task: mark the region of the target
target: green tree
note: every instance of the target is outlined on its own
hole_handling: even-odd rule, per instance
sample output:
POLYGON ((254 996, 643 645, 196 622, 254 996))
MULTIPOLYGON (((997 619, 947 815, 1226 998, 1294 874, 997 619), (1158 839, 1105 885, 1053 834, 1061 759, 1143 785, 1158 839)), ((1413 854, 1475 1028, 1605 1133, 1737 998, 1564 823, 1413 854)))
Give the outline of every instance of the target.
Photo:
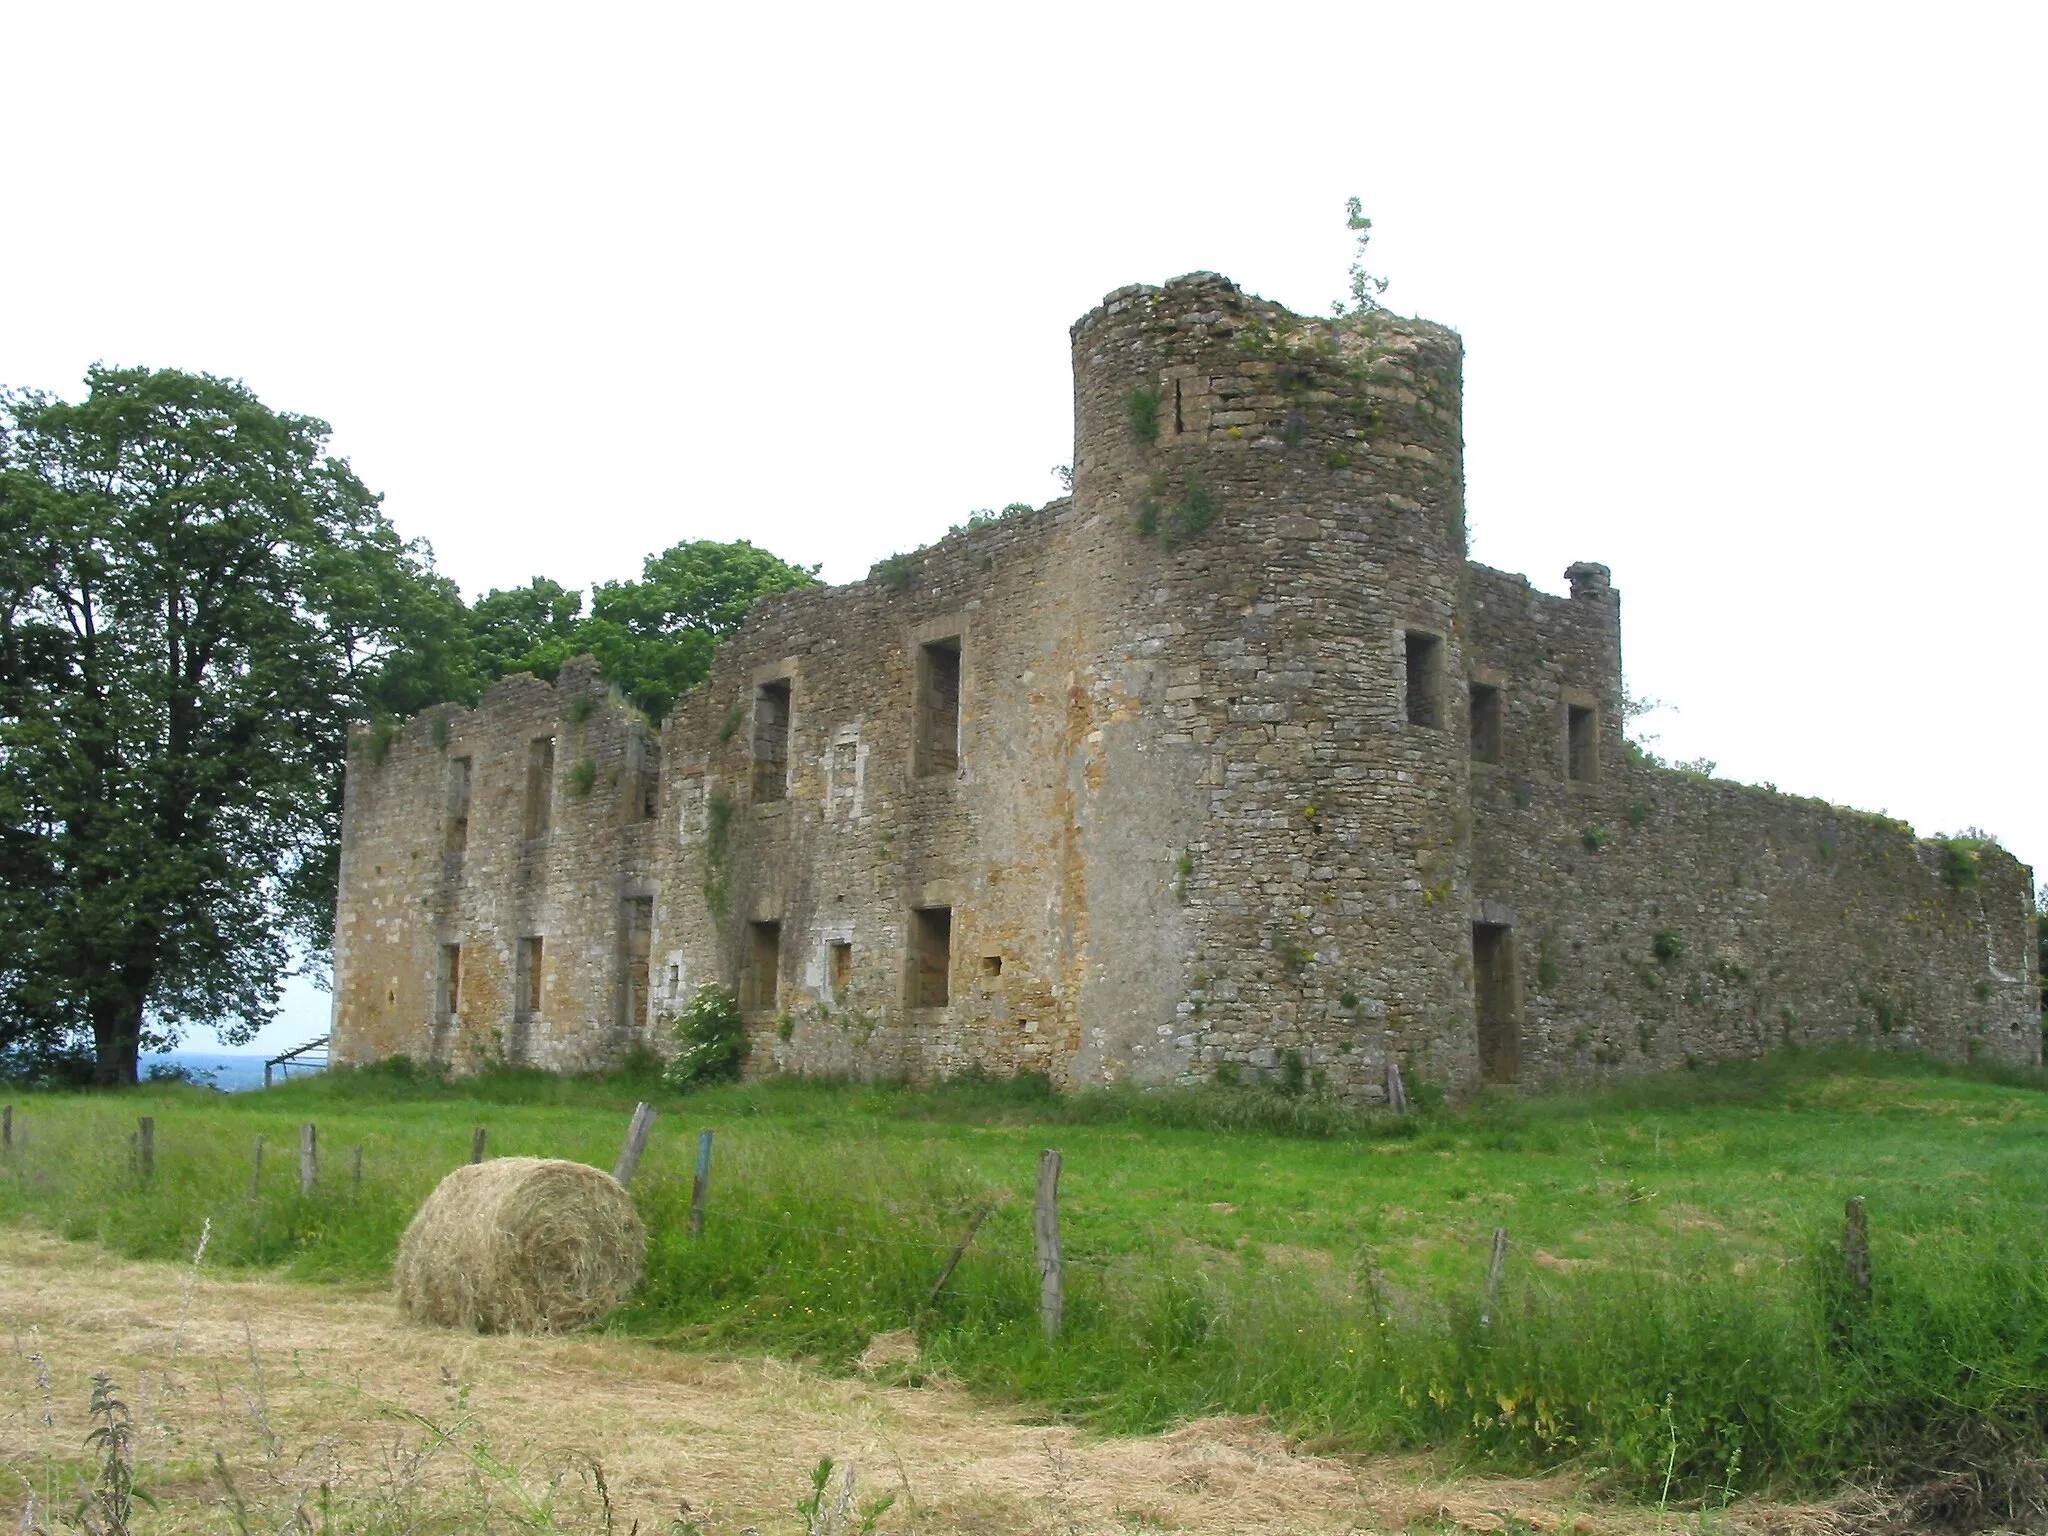
POLYGON ((580 618, 581 596, 546 578, 536 576, 527 587, 492 591, 471 609, 470 624, 477 667, 492 678, 525 670, 552 679, 564 661, 582 653, 596 657, 605 677, 651 718, 661 720, 681 694, 705 678, 717 640, 739 626, 759 596, 814 584, 816 569, 793 566, 748 542, 683 542, 645 560, 641 580, 600 583, 594 591, 591 614, 580 618))
POLYGON ((238 382, 168 370, 94 368, 78 404, 34 392, 0 394, 0 1051, 16 1057, 90 1041, 95 1081, 134 1081, 139 1049, 170 1044, 191 1023, 217 1022, 228 1039, 246 1039, 274 1014, 280 981, 299 954, 324 952, 331 933, 342 766, 349 722, 370 714, 408 714, 438 699, 473 696, 481 681, 459 593, 432 572, 428 550, 401 540, 348 463, 328 455, 323 421, 271 411, 238 382))
POLYGON ((520 672, 530 672, 552 679, 562 662, 577 654, 574 637, 583 603, 582 595, 548 578, 535 576, 526 587, 490 591, 469 610, 469 625, 476 663, 484 676, 493 680, 520 672))

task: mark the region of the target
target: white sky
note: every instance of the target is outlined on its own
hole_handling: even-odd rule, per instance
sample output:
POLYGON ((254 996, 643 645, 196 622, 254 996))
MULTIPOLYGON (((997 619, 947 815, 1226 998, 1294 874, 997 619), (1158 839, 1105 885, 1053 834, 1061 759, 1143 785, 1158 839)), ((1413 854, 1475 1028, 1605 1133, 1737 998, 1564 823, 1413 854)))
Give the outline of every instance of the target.
MULTIPOLYGON (((996 8, 45 5, 3 0, 0 70, 10 141, 0 271, 0 382, 73 394, 94 359, 239 375, 275 406, 320 415, 404 532, 425 537, 469 595, 545 573, 572 585, 636 573, 642 556, 682 538, 748 538, 843 581, 984 506, 1048 498, 1072 444, 1066 327, 1110 288, 1208 267, 1298 309, 1320 310, 1344 288, 1344 197, 1364 198, 1391 306, 1458 326, 1467 341, 1468 494, 1477 557, 1559 591, 1567 562, 1597 558, 1615 569, 1632 688, 1680 706, 1651 724, 1667 756, 1717 758, 1722 774, 1908 817, 1924 832, 1984 826, 2037 868, 2048 862, 2042 686, 2044 256, 2045 11, 2039 6, 1045 5, 996 8)), ((266 1047, 325 1029, 325 998, 298 990, 266 1047)))

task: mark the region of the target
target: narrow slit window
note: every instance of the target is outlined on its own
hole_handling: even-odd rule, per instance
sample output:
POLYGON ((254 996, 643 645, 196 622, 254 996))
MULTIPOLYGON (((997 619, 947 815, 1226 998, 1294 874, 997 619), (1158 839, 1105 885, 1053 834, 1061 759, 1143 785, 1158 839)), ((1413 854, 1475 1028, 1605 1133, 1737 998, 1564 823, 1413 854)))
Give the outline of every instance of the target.
POLYGON ((1404 634, 1406 717, 1409 724, 1432 729, 1441 728, 1440 706, 1442 639, 1426 632, 1409 631, 1404 634))
POLYGON ((1496 686, 1475 682, 1470 685, 1471 756, 1475 762, 1498 763, 1501 759, 1501 690, 1496 686))
POLYGON ((546 836, 551 827, 551 806, 554 771, 555 738, 548 736, 533 739, 529 744, 524 809, 524 835, 529 841, 546 836))
POLYGON ((760 1012, 773 1011, 777 1005, 780 958, 781 925, 777 922, 753 922, 748 925, 742 981, 742 1005, 746 1010, 760 1012))
POLYGON ((440 946, 437 980, 436 1012, 438 1019, 445 1022, 451 1020, 459 1013, 461 1005, 461 946, 457 944, 444 944, 440 946))
POLYGON ((462 855, 466 849, 472 785, 472 759, 467 756, 450 759, 449 770, 444 851, 451 855, 462 855))
POLYGON ((623 905, 621 914, 622 988, 622 1023, 628 1031, 637 1031, 646 1024, 648 1015, 653 898, 629 898, 623 905))
POLYGON ((756 693, 753 741, 753 799, 757 802, 782 801, 786 796, 786 790, 791 708, 791 682, 785 679, 759 685, 756 693))
POLYGON ((527 936, 519 940, 515 980, 516 994, 516 1014, 522 1018, 531 1018, 540 1014, 542 1006, 542 984, 544 964, 544 939, 540 936, 527 936))
POLYGON ((913 913, 913 1007, 943 1007, 949 1003, 950 951, 952 917, 951 908, 917 908, 913 913))
POLYGON ((852 979, 853 957, 853 947, 850 941, 832 941, 828 947, 828 983, 831 1002, 842 1005, 847 998, 852 979))
POLYGON ((1597 710, 1592 706, 1567 706, 1567 774, 1572 781, 1591 782, 1597 778, 1598 754, 1597 710))
POLYGON ((921 645, 918 654, 918 698, 916 744, 916 771, 920 776, 956 773, 959 766, 959 729, 961 686, 961 642, 957 636, 921 645))

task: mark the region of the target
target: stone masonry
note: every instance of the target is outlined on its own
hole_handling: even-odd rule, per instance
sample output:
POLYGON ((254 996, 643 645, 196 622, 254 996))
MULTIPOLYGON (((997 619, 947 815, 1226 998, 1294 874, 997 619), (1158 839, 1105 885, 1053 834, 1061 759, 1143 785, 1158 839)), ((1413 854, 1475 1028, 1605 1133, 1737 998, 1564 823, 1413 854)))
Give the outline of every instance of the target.
POLYGON ((1619 598, 1604 566, 1572 565, 1563 599, 1465 557, 1459 339, 1441 327, 1384 314, 1311 320, 1201 274, 1114 293, 1073 327, 1077 447, 1072 497, 955 534, 856 583, 765 598, 657 733, 583 662, 498 684, 476 710, 430 710, 385 745, 359 733, 348 764, 336 954, 335 1056, 349 1062, 391 1055, 595 1069, 640 1043, 672 1049, 665 1022, 704 984, 736 986, 754 1039, 749 1071, 910 1077, 1036 1071, 1064 1086, 1304 1073, 1354 1102, 1380 1098, 1388 1065, 1461 1094, 1487 1082, 1548 1086, 1827 1041, 1890 1043, 2029 1066, 2042 1059, 2027 869, 1994 847, 1972 860, 1884 818, 1642 763, 1622 739, 1619 598))

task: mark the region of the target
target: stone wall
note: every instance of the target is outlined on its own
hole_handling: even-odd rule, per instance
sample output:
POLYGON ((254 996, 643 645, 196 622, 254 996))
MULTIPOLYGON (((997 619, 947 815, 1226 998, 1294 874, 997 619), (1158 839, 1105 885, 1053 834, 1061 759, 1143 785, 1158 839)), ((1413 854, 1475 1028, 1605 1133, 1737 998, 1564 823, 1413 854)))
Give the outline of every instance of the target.
POLYGON ((1075 325, 1076 453, 1073 497, 957 534, 858 583, 765 598, 653 741, 584 663, 415 722, 379 757, 366 735, 351 754, 338 946, 337 1050, 351 1060, 402 1050, 465 1061, 494 1053, 564 1068, 613 1060, 711 981, 740 987, 760 1070, 930 1077, 971 1069, 1044 1071, 1062 1085, 1301 1071, 1360 1102, 1379 1097, 1388 1062, 1462 1092, 1485 1078, 1541 1084, 1858 1035, 2038 1061, 2024 869, 1994 853, 1976 886, 1950 887, 1936 851, 1872 817, 1632 764, 1622 736, 1619 601, 1603 566, 1574 565, 1565 599, 1464 558, 1458 338, 1423 321, 1303 319, 1200 273, 1162 288, 1122 289, 1075 325), (554 736, 550 831, 529 837, 526 782, 533 741, 554 736), (475 779, 465 857, 447 856, 451 762, 467 756, 475 779), (520 940, 543 937, 542 1007, 521 1009, 520 940), (449 1018, 436 969, 445 944, 462 945, 461 1007, 449 1018), (658 759, 658 801, 641 791, 658 759))

